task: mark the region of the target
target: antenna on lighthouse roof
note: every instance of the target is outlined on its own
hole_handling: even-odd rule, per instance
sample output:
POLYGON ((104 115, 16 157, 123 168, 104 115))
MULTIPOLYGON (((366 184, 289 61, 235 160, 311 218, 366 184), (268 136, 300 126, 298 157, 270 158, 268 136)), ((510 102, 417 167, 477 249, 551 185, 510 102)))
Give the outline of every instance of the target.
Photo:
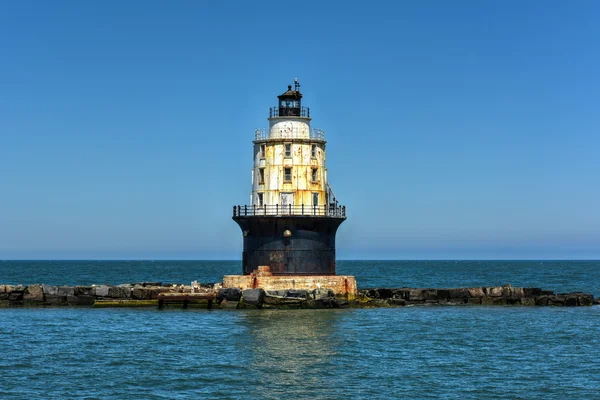
POLYGON ((294 87, 295 91, 299 91, 300 87, 300 85, 297 78, 294 78, 294 87))

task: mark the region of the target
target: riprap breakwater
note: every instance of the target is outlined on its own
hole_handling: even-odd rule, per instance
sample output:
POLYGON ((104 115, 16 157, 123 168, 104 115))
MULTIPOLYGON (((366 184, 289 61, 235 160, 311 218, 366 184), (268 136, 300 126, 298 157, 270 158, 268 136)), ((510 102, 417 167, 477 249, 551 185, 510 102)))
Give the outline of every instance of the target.
POLYGON ((360 308, 379 307, 397 307, 425 305, 542 306, 590 306, 599 302, 592 295, 581 292, 559 293, 539 288, 500 286, 465 288, 381 288, 358 290, 358 294, 349 298, 337 296, 332 291, 325 288, 314 290, 275 290, 228 288, 222 288, 220 284, 163 284, 159 282, 142 282, 119 285, 63 286, 40 285, 0 285, 0 307, 78 306, 89 307, 184 307, 233 309, 244 308, 329 308, 352 307, 360 308))

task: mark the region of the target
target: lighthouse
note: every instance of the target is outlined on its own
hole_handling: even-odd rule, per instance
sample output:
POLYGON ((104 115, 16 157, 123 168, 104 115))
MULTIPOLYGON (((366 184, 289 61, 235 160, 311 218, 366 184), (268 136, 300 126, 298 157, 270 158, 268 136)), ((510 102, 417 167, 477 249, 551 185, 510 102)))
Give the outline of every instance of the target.
POLYGON ((311 127, 310 109, 302 105, 302 95, 299 82, 296 78, 293 89, 291 84, 284 93, 278 96, 278 105, 269 109, 269 128, 255 130, 253 145, 252 187, 249 204, 233 206, 233 219, 241 228, 243 239, 242 265, 244 275, 249 275, 261 268, 274 276, 303 276, 336 275, 335 237, 338 228, 346 218, 346 208, 339 204, 328 182, 326 163, 326 143, 324 131, 311 127))

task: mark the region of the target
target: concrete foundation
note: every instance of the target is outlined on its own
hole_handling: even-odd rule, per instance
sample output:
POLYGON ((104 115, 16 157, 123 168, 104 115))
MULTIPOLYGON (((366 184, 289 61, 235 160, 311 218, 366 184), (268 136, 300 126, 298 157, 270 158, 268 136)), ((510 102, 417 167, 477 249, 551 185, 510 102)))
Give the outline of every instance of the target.
POLYGON ((307 290, 311 291, 317 289, 332 290, 336 296, 341 296, 345 297, 349 300, 353 300, 357 294, 357 286, 355 276, 341 276, 337 275, 325 276, 320 275, 308 276, 305 275, 301 276, 290 275, 282 276, 273 276, 270 272, 269 266, 261 266, 250 275, 226 275, 223 279, 223 288, 239 288, 242 290, 260 288, 266 291, 285 290, 307 290))

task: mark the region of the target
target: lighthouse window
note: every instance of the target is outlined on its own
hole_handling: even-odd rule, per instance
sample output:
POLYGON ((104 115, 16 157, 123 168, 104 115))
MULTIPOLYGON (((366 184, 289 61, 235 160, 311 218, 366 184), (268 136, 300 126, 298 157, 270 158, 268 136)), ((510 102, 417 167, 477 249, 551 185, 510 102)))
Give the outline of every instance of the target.
POLYGON ((258 183, 260 184, 264 184, 265 169, 264 168, 260 168, 259 170, 258 183))
POLYGON ((263 193, 257 193, 258 206, 261 207, 264 205, 263 198, 263 193))
POLYGON ((285 157, 291 157, 291 144, 287 143, 289 144, 285 144, 285 157))
POLYGON ((284 168, 284 181, 287 182, 291 182, 291 168, 284 168))
POLYGON ((317 182, 318 173, 318 169, 314 168, 312 170, 312 182, 315 183, 317 182))
POLYGON ((261 159, 265 158, 266 153, 266 149, 264 144, 262 145, 260 145, 260 157, 261 159))
POLYGON ((316 158, 317 147, 314 143, 312 146, 311 144, 311 156, 312 158, 316 158))
POLYGON ((318 193, 314 193, 312 194, 313 200, 313 204, 314 206, 318 206, 319 204, 319 195, 318 193))

